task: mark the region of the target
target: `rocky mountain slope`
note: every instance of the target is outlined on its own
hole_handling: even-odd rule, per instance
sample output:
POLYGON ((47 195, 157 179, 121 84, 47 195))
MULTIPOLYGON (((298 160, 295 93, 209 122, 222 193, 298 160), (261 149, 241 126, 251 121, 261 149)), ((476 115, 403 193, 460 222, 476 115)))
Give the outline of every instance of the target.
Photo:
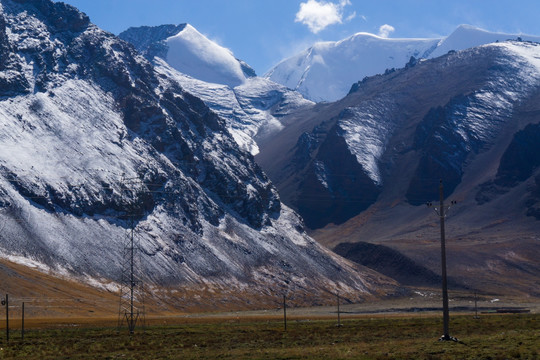
POLYGON ((255 297, 273 296, 286 290, 309 302, 335 288, 356 298, 392 291, 395 285, 387 278, 342 259, 319 245, 304 232, 301 219, 281 203, 277 191, 248 153, 240 149, 227 130, 225 122, 196 97, 184 90, 175 77, 167 77, 163 69, 157 69, 129 44, 91 24, 87 16, 68 5, 44 0, 2 0, 0 11, 0 220, 1 228, 0 256, 11 261, 31 265, 53 274, 74 277, 113 288, 121 273, 122 253, 128 231, 133 225, 142 255, 142 268, 145 279, 153 288, 183 289, 182 301, 192 301, 203 294, 211 294, 218 307, 220 299, 255 297))
POLYGON ((434 58, 445 54, 449 51, 457 51, 494 42, 520 38, 524 40, 540 41, 540 37, 513 34, 495 33, 465 25, 461 25, 452 34, 443 38, 421 39, 403 39, 383 38, 367 33, 358 33, 348 38, 335 42, 321 42, 292 57, 285 59, 268 71, 264 77, 298 91, 308 99, 315 101, 335 101, 340 99, 348 93, 352 84, 366 77, 384 73, 385 71, 403 67, 412 58, 434 58))
POLYGON ((189 24, 165 25, 154 27, 141 27, 131 28, 121 33, 119 37, 133 44, 156 68, 162 75, 176 80, 187 91, 202 99, 210 108, 226 121, 227 127, 240 146, 254 155, 259 151, 257 142, 269 138, 284 127, 280 118, 301 108, 313 104, 298 93, 267 79, 257 77, 254 70, 246 63, 234 57, 231 51, 211 41, 189 24))
POLYGON ((459 241, 449 243, 454 259, 450 261, 465 283, 486 289, 521 289, 525 294, 539 277, 540 269, 536 260, 540 252, 537 232, 540 227, 538 185, 540 181, 540 163, 537 158, 538 130, 540 119, 540 44, 531 42, 508 41, 450 53, 433 59, 409 63, 406 67, 357 82, 345 98, 335 103, 319 104, 286 119, 290 125, 271 142, 261 144, 261 152, 257 159, 278 187, 285 202, 300 212, 318 240, 333 248, 340 243, 360 241, 386 245, 439 274, 437 218, 424 204, 438 199, 438 184, 442 178, 446 196, 460 203, 448 214, 448 235, 459 241))

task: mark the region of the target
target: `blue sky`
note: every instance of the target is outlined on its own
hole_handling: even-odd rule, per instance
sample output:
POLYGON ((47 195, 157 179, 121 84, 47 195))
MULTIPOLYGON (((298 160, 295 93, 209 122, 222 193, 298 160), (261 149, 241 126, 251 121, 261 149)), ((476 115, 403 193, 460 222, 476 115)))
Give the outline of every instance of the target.
POLYGON ((306 48, 317 41, 337 41, 358 32, 369 32, 394 38, 411 37, 436 37, 449 35, 459 24, 469 24, 491 31, 519 34, 540 35, 540 1, 536 0, 318 0, 64 0, 87 14, 95 24, 106 30, 116 34, 132 26, 190 23, 207 37, 232 50, 236 56, 250 64, 260 76, 282 59, 306 48))

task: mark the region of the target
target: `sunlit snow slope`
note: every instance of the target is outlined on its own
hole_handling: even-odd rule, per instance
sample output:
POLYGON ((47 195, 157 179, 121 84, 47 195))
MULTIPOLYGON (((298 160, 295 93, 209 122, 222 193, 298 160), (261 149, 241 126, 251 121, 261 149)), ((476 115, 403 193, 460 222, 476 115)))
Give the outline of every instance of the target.
POLYGON ((166 43, 169 49, 166 59, 169 64, 173 67, 192 77, 208 82, 228 85, 232 87, 242 84, 246 79, 239 62, 228 49, 224 48, 209 40, 190 25, 188 24, 179 33, 166 39, 166 43))
POLYGON ((351 85, 367 76, 384 73, 388 69, 404 67, 409 62, 411 57, 420 58, 432 58, 445 54, 451 50, 461 50, 489 43, 511 39, 515 39, 519 36, 524 40, 540 41, 540 37, 507 34, 493 33, 466 25, 462 25, 446 38, 422 39, 402 39, 382 38, 372 34, 364 33, 359 33, 338 42, 325 42, 317 43, 308 49, 290 58, 284 60, 271 69, 264 77, 293 89, 297 90, 307 98, 316 101, 334 101, 342 98, 349 92, 351 85))

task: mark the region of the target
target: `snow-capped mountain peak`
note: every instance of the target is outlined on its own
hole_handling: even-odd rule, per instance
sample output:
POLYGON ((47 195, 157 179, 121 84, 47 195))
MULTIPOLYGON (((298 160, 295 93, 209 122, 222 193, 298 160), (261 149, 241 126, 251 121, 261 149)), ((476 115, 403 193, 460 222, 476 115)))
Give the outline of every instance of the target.
POLYGON ((303 94, 306 98, 316 101, 335 101, 346 95, 353 81, 360 80, 366 76, 384 72, 387 68, 401 67, 408 62, 411 56, 422 57, 439 43, 440 39, 393 39, 383 38, 367 33, 358 33, 350 37, 336 42, 328 42, 318 43, 301 53, 283 61, 270 70, 265 76, 271 80, 282 84, 303 94))
POLYGON ((232 87, 242 84, 246 79, 240 63, 234 56, 230 50, 225 48, 210 40, 199 32, 192 26, 188 24, 177 35, 167 38, 166 43, 169 49, 166 60, 172 66, 183 73, 204 81, 208 82, 228 85, 232 87))
POLYGON ((244 83, 247 78, 256 76, 255 72, 249 65, 235 57, 232 51, 207 38, 190 24, 181 24, 179 25, 163 25, 154 27, 144 26, 129 29, 121 33, 119 37, 131 43, 150 60, 157 56, 165 60, 172 67, 182 73, 196 79, 211 83, 233 87, 244 83))
POLYGON ((469 25, 464 24, 459 26, 448 36, 440 40, 440 41, 435 50, 429 54, 430 58, 441 56, 452 50, 461 50, 487 44, 513 39, 520 37, 524 40, 539 41, 540 37, 530 36, 526 35, 510 34, 495 32, 491 32, 469 25))
POLYGON ((457 51, 498 41, 521 38, 528 41, 540 42, 540 37, 512 34, 494 33, 468 25, 461 25, 453 33, 446 37, 421 39, 409 38, 396 39, 392 38, 383 38, 373 34, 360 32, 340 41, 316 43, 308 49, 300 53, 282 61, 264 75, 271 80, 298 91, 307 98, 316 101, 333 101, 343 98, 349 91, 352 83, 361 80, 365 77, 383 73, 387 70, 404 67, 409 61, 412 56, 416 58, 434 58, 445 54, 451 50, 457 51))
POLYGON ((245 62, 234 57, 231 51, 211 41, 189 24, 181 25, 164 25, 156 27, 145 27, 131 28, 121 33, 119 37, 131 43, 152 62, 164 76, 175 78, 185 90, 200 98, 215 112, 227 122, 227 128, 239 145, 254 156, 259 152, 257 141, 270 136, 282 127, 279 118, 303 106, 312 105, 311 101, 304 99, 300 94, 270 80, 256 77, 255 71, 245 62))

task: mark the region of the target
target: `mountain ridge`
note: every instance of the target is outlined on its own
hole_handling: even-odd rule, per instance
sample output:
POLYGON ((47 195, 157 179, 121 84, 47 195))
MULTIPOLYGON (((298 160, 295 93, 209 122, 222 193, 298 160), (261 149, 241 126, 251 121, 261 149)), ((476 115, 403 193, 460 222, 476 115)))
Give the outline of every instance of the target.
POLYGON ((308 49, 280 62, 267 72, 264 76, 276 82, 298 91, 307 98, 314 101, 337 101, 346 95, 350 89, 351 85, 365 77, 383 73, 387 70, 403 67, 412 58, 434 58, 445 54, 449 51, 457 51, 494 42, 520 38, 526 40, 540 42, 540 37, 527 35, 496 33, 490 32, 467 25, 460 25, 456 30, 446 37, 430 39, 384 38, 368 33, 358 33, 340 41, 317 43, 308 49))
POLYGON ((45 0, 20 1, 4 0, 0 3, 0 76, 6 86, 1 88, 0 101, 1 126, 0 217, 3 227, 0 257, 28 261, 54 274, 62 274, 95 284, 117 283, 121 274, 122 254, 128 231, 133 228, 141 251, 141 269, 148 284, 159 288, 190 288, 189 296, 178 300, 188 302, 209 291, 218 299, 230 298, 235 291, 270 298, 287 288, 309 303, 312 294, 324 295, 331 287, 353 294, 355 298, 375 296, 398 289, 392 280, 340 258, 318 244, 304 232, 301 218, 281 203, 275 188, 248 152, 240 149, 226 128, 226 123, 198 98, 183 89, 175 78, 164 76, 130 44, 93 25, 86 16, 70 6, 45 0))
POLYGON ((534 239, 538 224, 535 216, 537 207, 537 160, 529 155, 535 152, 534 141, 540 114, 537 103, 540 91, 539 44, 525 41, 507 41, 449 53, 436 58, 413 62, 403 68, 366 78, 356 84, 345 98, 333 103, 319 103, 283 121, 292 124, 280 132, 273 142, 261 144, 261 152, 256 158, 276 185, 284 202, 300 212, 315 239, 333 249, 343 242, 365 242, 388 246, 437 273, 436 218, 431 217, 424 203, 438 199, 438 184, 443 179, 445 197, 459 201, 447 223, 447 233, 458 239, 460 244, 452 245, 452 264, 457 267, 467 286, 502 291, 507 287, 526 293, 540 270, 531 260, 539 251, 534 239), (509 273, 522 277, 523 283, 513 284, 509 273), (508 260, 495 251, 515 254, 508 260), (501 275, 498 281, 488 270, 501 275))
POLYGON ((252 68, 243 61, 238 59, 227 49, 222 48, 196 31, 190 24, 176 26, 170 25, 158 27, 141 27, 131 28, 121 33, 119 37, 133 44, 150 61, 157 67, 164 76, 173 77, 189 92, 202 99, 210 108, 227 121, 227 127, 239 145, 253 155, 259 152, 257 142, 269 138, 283 127, 280 118, 300 108, 313 104, 299 94, 271 81, 257 76, 252 68), (204 51, 198 51, 202 48, 218 49, 232 62, 244 72, 245 77, 238 82, 223 81, 222 77, 211 75, 219 73, 238 73, 238 68, 233 71, 229 65, 216 65, 210 75, 202 76, 183 60, 185 54, 191 54, 192 62, 205 64, 204 51), (180 43, 174 40, 182 36, 186 29, 197 34, 196 39, 203 44, 194 46, 194 42, 180 43), (162 27, 168 30, 163 32, 162 27))

